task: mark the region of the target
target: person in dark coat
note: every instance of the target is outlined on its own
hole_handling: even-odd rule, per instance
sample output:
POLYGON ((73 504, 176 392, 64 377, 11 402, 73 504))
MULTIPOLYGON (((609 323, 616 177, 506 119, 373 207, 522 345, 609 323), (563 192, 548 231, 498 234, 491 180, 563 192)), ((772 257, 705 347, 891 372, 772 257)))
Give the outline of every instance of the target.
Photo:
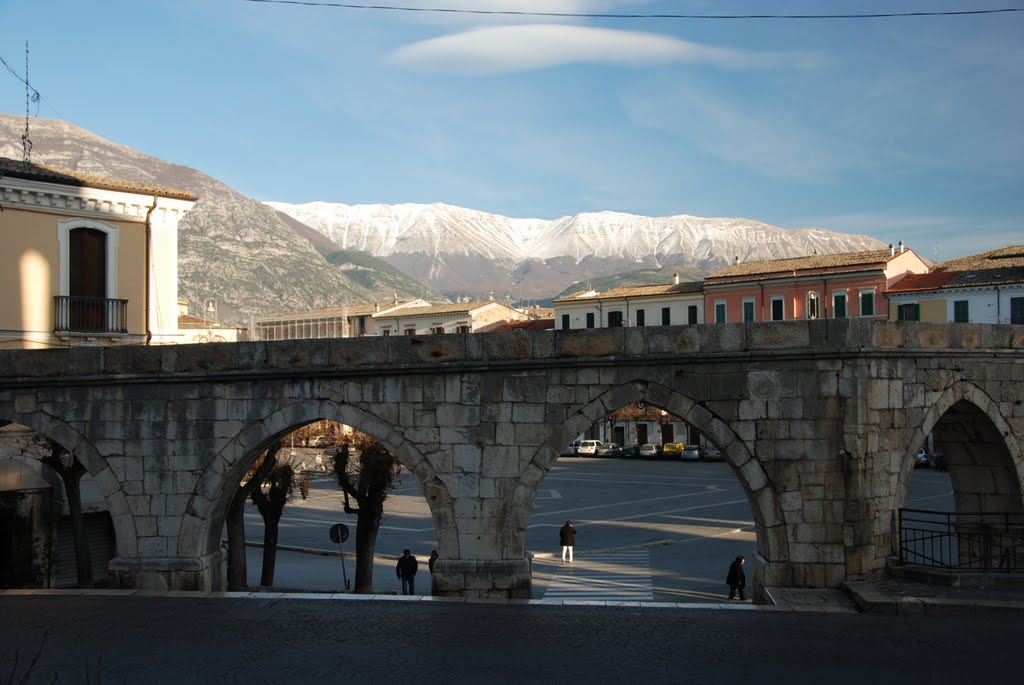
POLYGON ((562 562, 565 563, 567 554, 569 563, 573 563, 573 551, 575 543, 575 536, 576 532, 571 522, 567 520, 564 526, 559 530, 560 542, 562 549, 562 562))
POLYGON ((401 581, 403 595, 410 595, 415 594, 414 580, 418 567, 418 561, 411 553, 409 549, 405 549, 402 557, 399 558, 396 567, 396 575, 401 581))
POLYGON ((745 561, 745 557, 739 554, 730 565, 727 577, 726 582, 730 589, 728 599, 733 600, 738 592, 740 602, 745 600, 745 574, 743 568, 745 561))
POLYGON ((428 559, 428 568, 430 573, 433 574, 434 565, 435 561, 439 558, 438 550, 432 550, 432 551, 428 559))

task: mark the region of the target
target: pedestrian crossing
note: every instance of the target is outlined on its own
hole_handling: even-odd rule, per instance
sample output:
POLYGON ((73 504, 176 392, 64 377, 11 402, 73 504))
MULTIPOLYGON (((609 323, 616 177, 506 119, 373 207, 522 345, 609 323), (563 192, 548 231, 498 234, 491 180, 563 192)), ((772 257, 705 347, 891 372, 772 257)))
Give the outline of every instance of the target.
POLYGON ((649 550, 643 550, 600 553, 591 555, 577 556, 574 563, 562 563, 557 557, 550 561, 552 577, 543 595, 544 600, 621 601, 653 601, 649 550))

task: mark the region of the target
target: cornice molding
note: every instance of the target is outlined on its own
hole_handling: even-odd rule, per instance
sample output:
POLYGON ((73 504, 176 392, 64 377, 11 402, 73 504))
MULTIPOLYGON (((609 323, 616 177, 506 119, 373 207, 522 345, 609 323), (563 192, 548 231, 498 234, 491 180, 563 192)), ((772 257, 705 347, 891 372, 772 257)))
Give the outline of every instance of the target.
POLYGON ((176 224, 194 206, 195 202, 158 196, 42 182, 10 177, 0 177, 0 205, 15 209, 70 214, 103 218, 109 220, 145 222, 156 198, 157 206, 150 218, 154 224, 176 224))

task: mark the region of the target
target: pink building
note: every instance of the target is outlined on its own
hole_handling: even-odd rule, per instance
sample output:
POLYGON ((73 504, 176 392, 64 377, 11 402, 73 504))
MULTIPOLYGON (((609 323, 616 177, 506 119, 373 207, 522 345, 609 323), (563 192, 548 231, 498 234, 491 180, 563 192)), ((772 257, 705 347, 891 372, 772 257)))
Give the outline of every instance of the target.
POLYGON ((724 323, 858 317, 888 318, 887 289, 907 275, 927 273, 930 266, 900 241, 898 249, 891 246, 887 249, 735 264, 710 274, 704 281, 705 323, 724 323))

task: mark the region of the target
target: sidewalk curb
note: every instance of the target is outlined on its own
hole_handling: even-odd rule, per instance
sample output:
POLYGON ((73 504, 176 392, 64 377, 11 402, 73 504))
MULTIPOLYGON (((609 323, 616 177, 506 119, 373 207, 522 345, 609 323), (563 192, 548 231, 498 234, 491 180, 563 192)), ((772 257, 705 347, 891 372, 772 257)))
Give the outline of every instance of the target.
POLYGON ((924 597, 894 597, 881 591, 870 583, 864 582, 850 582, 843 584, 842 588, 851 598, 862 613, 874 615, 901 616, 958 617, 979 617, 1024 618, 1024 601, 1016 600, 991 600, 924 597))

